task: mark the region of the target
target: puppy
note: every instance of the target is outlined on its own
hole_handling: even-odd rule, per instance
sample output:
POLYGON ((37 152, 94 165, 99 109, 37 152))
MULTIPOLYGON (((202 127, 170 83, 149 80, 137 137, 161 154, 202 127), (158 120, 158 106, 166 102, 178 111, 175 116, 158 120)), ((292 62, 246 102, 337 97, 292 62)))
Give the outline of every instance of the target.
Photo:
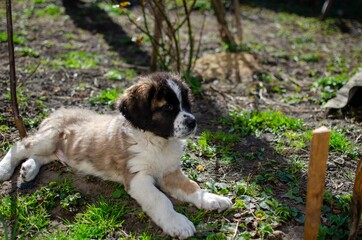
POLYGON ((179 200, 189 202, 202 209, 223 211, 233 204, 228 198, 202 191, 196 183, 188 179, 181 170, 180 163, 184 145, 184 139, 194 132, 196 128, 196 121, 194 116, 191 112, 190 91, 178 75, 167 73, 156 73, 147 76, 139 77, 138 83, 128 88, 118 102, 119 115, 100 115, 91 111, 79 109, 61 109, 56 111, 43 121, 35 135, 26 138, 14 145, 0 162, 0 181, 8 180, 12 175, 15 168, 22 160, 27 159, 21 166, 20 177, 24 183, 34 179, 38 173, 41 166, 55 160, 59 160, 84 173, 100 177, 104 179, 122 183, 127 191, 159 227, 170 236, 182 239, 192 236, 195 232, 195 227, 185 216, 175 211, 171 202, 165 194, 169 195, 179 200))

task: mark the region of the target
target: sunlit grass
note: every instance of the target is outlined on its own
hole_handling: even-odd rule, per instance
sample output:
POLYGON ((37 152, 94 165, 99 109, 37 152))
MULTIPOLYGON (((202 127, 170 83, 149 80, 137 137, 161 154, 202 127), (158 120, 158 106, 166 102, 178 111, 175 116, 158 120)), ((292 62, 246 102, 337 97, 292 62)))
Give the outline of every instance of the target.
POLYGON ((125 203, 119 202, 109 202, 104 199, 100 199, 97 203, 88 205, 84 213, 78 213, 73 221, 66 221, 66 229, 57 231, 50 236, 50 238, 63 239, 94 239, 111 238, 116 231, 120 229, 124 221, 124 217, 129 211, 127 208, 125 203))
MULTIPOLYGON (((35 9, 35 16, 40 17, 56 17, 62 15, 64 11, 65 10, 57 5, 53 4, 47 4, 43 6, 45 7, 43 8, 39 8, 35 9)), ((39 3, 40 5, 40 2, 39 3)))
POLYGON ((63 67, 71 69, 73 68, 76 69, 88 69, 95 68, 97 67, 99 62, 99 58, 98 54, 81 51, 71 51, 64 54, 59 54, 57 58, 50 62, 51 66, 55 68, 63 67))
POLYGON ((112 107, 114 106, 115 102, 121 93, 123 93, 123 90, 121 89, 108 89, 102 91, 97 95, 93 97, 92 97, 88 100, 90 104, 94 105, 98 104, 102 105, 106 105, 112 107))
POLYGON ((244 136, 252 134, 258 135, 262 132, 268 132, 276 134, 280 133, 287 130, 300 130, 303 126, 303 121, 299 119, 292 118, 285 115, 280 112, 270 111, 256 112, 258 111, 234 111, 230 113, 228 118, 222 120, 222 122, 225 126, 230 127, 230 132, 244 136))

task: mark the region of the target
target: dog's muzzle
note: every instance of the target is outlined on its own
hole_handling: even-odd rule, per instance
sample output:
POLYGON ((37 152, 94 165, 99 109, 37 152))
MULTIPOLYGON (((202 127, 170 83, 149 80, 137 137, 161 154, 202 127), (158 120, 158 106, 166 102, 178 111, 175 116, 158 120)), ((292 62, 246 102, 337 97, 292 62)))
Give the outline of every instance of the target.
POLYGON ((197 125, 195 117, 190 113, 186 112, 180 112, 180 113, 175 120, 174 125, 174 137, 180 138, 184 138, 194 133, 197 125))

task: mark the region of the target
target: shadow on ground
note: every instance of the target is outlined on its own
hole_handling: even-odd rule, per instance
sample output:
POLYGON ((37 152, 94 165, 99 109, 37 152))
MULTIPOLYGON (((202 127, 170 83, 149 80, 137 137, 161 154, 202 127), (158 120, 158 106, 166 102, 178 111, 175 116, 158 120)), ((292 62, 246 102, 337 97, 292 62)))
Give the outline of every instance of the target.
POLYGON ((93 34, 101 34, 110 47, 119 54, 120 58, 124 60, 126 63, 135 65, 148 66, 150 57, 149 57, 148 53, 143 51, 136 45, 119 24, 115 23, 107 13, 96 5, 91 3, 87 3, 79 0, 63 0, 63 5, 65 9, 65 13, 70 16, 76 26, 82 29, 89 31, 93 34))
MULTIPOLYGON (((306 0, 302 1, 294 0, 293 1, 287 0, 245 0, 240 3, 256 7, 269 9, 278 12, 287 12, 307 17, 318 17, 321 15, 321 11, 324 1, 320 0, 315 1, 311 0, 306 0)), ((330 10, 327 15, 327 17, 338 18, 342 17, 342 18, 360 21, 362 21, 362 16, 359 9, 362 9, 362 0, 356 0, 354 1, 333 1, 330 10)))

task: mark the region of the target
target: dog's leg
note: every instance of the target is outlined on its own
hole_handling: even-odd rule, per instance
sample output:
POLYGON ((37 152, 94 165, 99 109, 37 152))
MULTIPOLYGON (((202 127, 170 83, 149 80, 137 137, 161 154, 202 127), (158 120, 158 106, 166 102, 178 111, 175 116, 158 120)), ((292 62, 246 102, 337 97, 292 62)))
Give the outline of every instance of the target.
POLYGON ((18 185, 19 184, 31 181, 36 177, 39 172, 41 166, 50 162, 56 159, 57 158, 53 155, 54 156, 32 156, 27 159, 21 166, 20 172, 20 176, 18 181, 18 185))
POLYGON ((222 211, 231 207, 232 203, 230 199, 226 197, 220 196, 201 190, 199 186, 193 181, 187 178, 179 167, 179 169, 164 176, 160 184, 161 189, 173 197, 182 201, 186 201, 192 203, 197 207, 201 209, 222 211))
POLYGON ((27 149, 22 141, 15 143, 7 153, 0 163, 0 181, 5 181, 9 179, 12 175, 14 171, 14 170, 21 161, 29 156, 29 154, 28 149, 27 149))
POLYGON ((59 139, 60 132, 55 128, 51 127, 48 128, 40 129, 36 134, 27 138, 23 139, 24 144, 29 151, 30 156, 48 156, 53 155, 56 150, 59 139))
POLYGON ((188 220, 185 216, 176 212, 173 208, 171 201, 167 198, 165 194, 158 190, 158 189, 154 184, 154 179, 150 176, 143 173, 137 173, 132 179, 129 186, 129 194, 140 204, 142 208, 151 218, 158 226, 162 228, 164 232, 165 232, 173 237, 177 237, 181 239, 187 238, 193 235, 196 231, 193 223, 188 220))
POLYGON ((12 147, 1 161, 0 164, 0 181, 4 181, 10 179, 14 171, 14 170, 21 161, 31 156, 39 155, 50 156, 55 152, 57 144, 59 140, 59 131, 54 128, 46 128, 41 130, 34 135, 28 137, 17 143, 12 147))

